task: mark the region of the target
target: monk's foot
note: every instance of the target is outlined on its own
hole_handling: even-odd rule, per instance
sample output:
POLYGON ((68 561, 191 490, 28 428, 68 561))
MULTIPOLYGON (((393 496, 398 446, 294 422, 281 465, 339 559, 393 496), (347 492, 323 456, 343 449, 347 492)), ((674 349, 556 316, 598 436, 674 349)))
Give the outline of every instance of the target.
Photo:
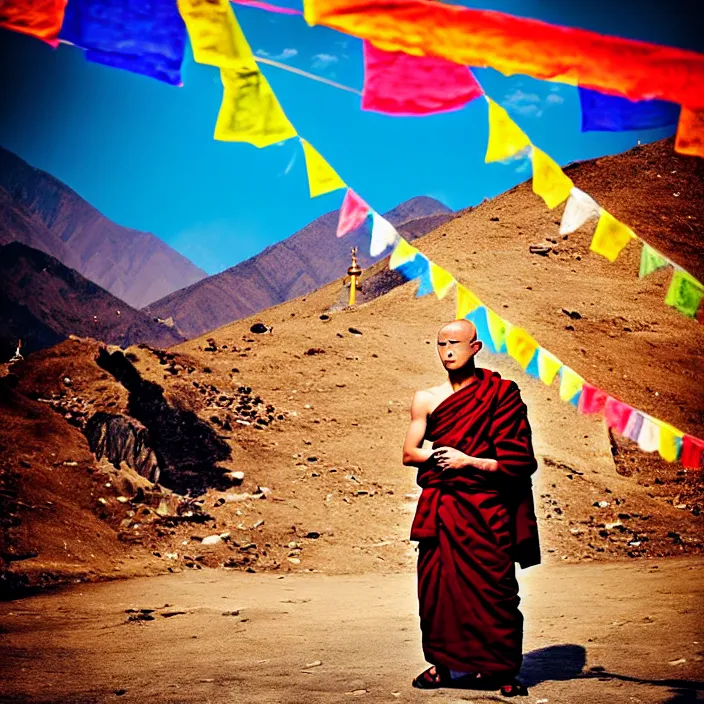
POLYGON ((524 696, 528 696, 528 690, 526 686, 516 680, 515 680, 509 684, 505 684, 500 687, 500 691, 503 696, 508 697, 524 696))
POLYGON ((437 689, 446 686, 446 679, 449 679, 449 672, 440 672, 436 666, 432 666, 424 671, 413 680, 412 685, 414 688, 425 689, 437 689))

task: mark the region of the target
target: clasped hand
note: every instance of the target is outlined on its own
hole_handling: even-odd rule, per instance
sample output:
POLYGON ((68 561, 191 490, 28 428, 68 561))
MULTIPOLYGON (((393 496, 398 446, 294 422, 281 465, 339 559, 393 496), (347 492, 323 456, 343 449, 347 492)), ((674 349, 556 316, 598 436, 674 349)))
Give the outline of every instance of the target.
POLYGON ((433 453, 432 457, 440 468, 444 470, 449 469, 461 469, 470 465, 471 459, 469 456, 455 448, 443 446, 436 449, 433 453))

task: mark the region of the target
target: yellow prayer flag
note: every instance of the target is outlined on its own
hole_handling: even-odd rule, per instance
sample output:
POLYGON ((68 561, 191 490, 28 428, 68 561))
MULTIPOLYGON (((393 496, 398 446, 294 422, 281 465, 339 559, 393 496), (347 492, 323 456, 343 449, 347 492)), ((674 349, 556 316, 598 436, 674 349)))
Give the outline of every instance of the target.
POLYGON ((541 347, 538 353, 538 362, 539 376, 543 383, 549 386, 551 385, 557 373, 562 366, 562 362, 553 354, 541 347))
POLYGON ((236 68, 242 70, 256 70, 256 63, 250 47, 237 21, 229 0, 178 0, 178 8, 187 28, 196 62, 223 68, 236 68))
POLYGON ((523 369, 526 369, 539 345, 526 330, 518 327, 512 326, 506 334, 506 345, 508 354, 518 362, 523 369))
POLYGON ((487 97, 488 107, 489 131, 487 150, 485 158, 486 163, 502 161, 513 156, 531 144, 527 136, 511 118, 506 110, 491 99, 487 97))
POLYGON ((532 151, 533 181, 533 191, 544 199, 547 206, 552 209, 567 199, 574 185, 572 181, 564 173, 558 163, 541 150, 533 146, 532 151))
POLYGON ((582 390, 584 383, 584 379, 573 370, 565 365, 563 365, 560 371, 561 375, 560 386, 559 392, 561 400, 568 402, 572 401, 576 394, 582 390))
POLYGON ((611 262, 615 261, 618 256, 631 239, 636 237, 632 230, 612 216, 610 213, 602 209, 598 223, 594 233, 590 247, 591 250, 605 257, 611 262))
POLYGON ((457 286, 457 297, 456 301, 457 305, 456 312, 456 319, 459 320, 464 319, 466 315, 482 305, 481 301, 470 291, 465 287, 458 283, 457 286))
POLYGON ((407 262, 412 260, 418 253, 418 250, 411 245, 405 240, 405 239, 400 238, 390 257, 389 266, 390 269, 395 269, 407 262))
POLYGON ((497 353, 501 352, 505 344, 508 331, 512 326, 506 321, 491 308, 487 308, 487 323, 492 340, 495 352, 497 353))
POLYGON ((435 293, 438 299, 443 299, 447 294, 455 281, 454 277, 448 272, 434 263, 430 261, 430 278, 434 293, 435 293))
POLYGON ((659 445, 658 450, 661 457, 669 462, 673 462, 677 460, 680 452, 680 444, 679 439, 683 437, 683 433, 672 426, 662 421, 655 420, 660 429, 659 438, 659 445))
POLYGON ((215 129, 215 139, 222 141, 246 142, 261 148, 297 136, 295 129, 288 119, 267 81, 257 68, 249 73, 230 68, 221 70, 221 77, 224 87, 223 98, 215 129))
POLYGON ((346 188, 346 185, 335 171, 313 146, 304 139, 300 138, 304 153, 308 177, 309 189, 311 198, 337 190, 342 188, 346 188))

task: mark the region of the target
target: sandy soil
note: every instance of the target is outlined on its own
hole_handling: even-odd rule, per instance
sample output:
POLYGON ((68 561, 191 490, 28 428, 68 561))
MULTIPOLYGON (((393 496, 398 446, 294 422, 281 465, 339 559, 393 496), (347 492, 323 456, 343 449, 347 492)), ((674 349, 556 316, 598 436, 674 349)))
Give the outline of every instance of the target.
MULTIPOLYGON (((424 666, 416 614, 415 579, 411 573, 329 576, 314 574, 274 575, 208 570, 158 577, 70 587, 58 592, 0 604, 0 702, 228 702, 285 704, 347 702, 475 702, 504 701, 495 693, 454 691, 420 692, 409 687, 411 678, 424 666), (155 608, 150 621, 129 621, 128 609, 155 608)), ((524 681, 531 686, 528 702, 581 704, 684 703, 699 701, 704 689, 704 635, 696 604, 701 604, 703 569, 692 557, 626 563, 540 566, 520 574, 526 624, 524 681)))

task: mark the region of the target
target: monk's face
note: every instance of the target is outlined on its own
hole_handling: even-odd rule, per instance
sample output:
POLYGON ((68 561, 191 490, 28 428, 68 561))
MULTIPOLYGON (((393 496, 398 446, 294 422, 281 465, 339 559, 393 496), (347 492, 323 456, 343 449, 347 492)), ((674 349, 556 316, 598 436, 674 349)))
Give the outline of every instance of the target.
POLYGON ((466 320, 458 320, 443 326, 438 333, 437 342, 438 353, 443 365, 448 372, 460 370, 465 367, 482 348, 482 343, 477 338, 476 329, 472 323, 466 320))

